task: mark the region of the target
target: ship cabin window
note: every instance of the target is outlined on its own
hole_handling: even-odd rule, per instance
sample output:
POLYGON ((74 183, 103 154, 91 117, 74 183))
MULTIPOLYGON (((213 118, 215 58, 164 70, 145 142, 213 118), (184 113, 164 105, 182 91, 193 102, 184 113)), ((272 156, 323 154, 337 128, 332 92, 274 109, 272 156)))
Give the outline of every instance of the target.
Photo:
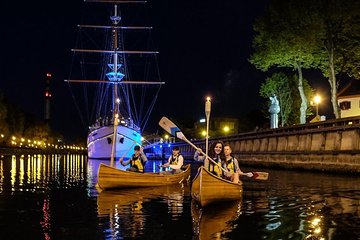
POLYGON ((351 109, 351 102, 349 101, 344 101, 340 103, 340 109, 343 110, 347 110, 351 109))

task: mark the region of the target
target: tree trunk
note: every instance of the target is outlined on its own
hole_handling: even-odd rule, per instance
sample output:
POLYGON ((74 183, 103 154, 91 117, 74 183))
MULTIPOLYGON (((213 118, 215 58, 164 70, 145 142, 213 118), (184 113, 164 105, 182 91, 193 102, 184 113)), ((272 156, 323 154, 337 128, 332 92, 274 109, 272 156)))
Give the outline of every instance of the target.
POLYGON ((331 89, 331 100, 334 114, 336 119, 340 118, 340 113, 338 105, 337 96, 337 89, 338 87, 336 79, 334 64, 334 49, 332 41, 330 41, 328 49, 329 63, 329 79, 328 79, 331 89))
POLYGON ((295 62, 295 68, 297 69, 298 73, 298 88, 301 99, 300 114, 300 124, 305 124, 306 122, 306 111, 308 106, 307 104, 307 100, 304 92, 303 85, 303 78, 301 65, 297 62, 295 62))

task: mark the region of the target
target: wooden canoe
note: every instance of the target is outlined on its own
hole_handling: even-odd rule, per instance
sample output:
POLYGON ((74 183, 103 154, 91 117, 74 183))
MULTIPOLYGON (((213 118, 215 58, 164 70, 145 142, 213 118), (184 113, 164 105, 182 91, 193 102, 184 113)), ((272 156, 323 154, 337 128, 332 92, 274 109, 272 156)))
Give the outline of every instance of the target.
POLYGON ((186 165, 186 170, 180 173, 176 174, 163 175, 158 173, 141 173, 121 170, 113 167, 111 167, 105 164, 101 163, 98 170, 98 187, 102 189, 102 190, 120 188, 145 187, 161 186, 181 183, 189 178, 190 174, 190 164, 186 165))
POLYGON ((236 183, 226 180, 220 177, 218 177, 211 173, 203 167, 200 167, 197 174, 193 180, 191 190, 191 195, 193 199, 194 199, 203 207, 214 203, 230 201, 237 201, 241 200, 243 191, 242 182, 236 183))

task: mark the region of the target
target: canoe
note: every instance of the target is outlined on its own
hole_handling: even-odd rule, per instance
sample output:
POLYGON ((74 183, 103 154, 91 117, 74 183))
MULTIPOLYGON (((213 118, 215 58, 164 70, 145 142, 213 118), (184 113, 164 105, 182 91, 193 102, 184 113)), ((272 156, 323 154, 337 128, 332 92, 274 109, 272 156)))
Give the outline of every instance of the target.
POLYGON ((108 165, 101 163, 98 170, 98 187, 102 189, 102 190, 120 188, 145 187, 161 186, 181 183, 186 180, 190 177, 190 164, 186 165, 186 170, 180 173, 174 174, 164 175, 157 173, 142 173, 127 171, 108 166, 108 165))
POLYGON ((191 194, 192 198, 196 200, 202 207, 219 202, 236 201, 241 199, 243 190, 242 184, 241 180, 239 183, 235 183, 216 176, 208 171, 204 167, 200 167, 197 174, 193 180, 191 190, 191 194))
POLYGON ((202 208, 192 199, 191 206, 191 213, 193 221, 193 230, 195 238, 200 240, 211 239, 222 239, 222 234, 231 232, 235 227, 237 223, 235 222, 241 214, 241 210, 242 204, 241 200, 232 202, 225 202, 221 204, 217 204, 216 207, 202 208))

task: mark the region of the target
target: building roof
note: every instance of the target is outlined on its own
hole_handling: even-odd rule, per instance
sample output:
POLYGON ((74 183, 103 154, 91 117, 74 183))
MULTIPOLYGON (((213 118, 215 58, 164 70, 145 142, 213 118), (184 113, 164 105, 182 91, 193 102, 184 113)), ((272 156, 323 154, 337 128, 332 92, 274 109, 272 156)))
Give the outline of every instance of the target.
POLYGON ((338 92, 337 96, 340 100, 342 98, 346 98, 352 96, 360 96, 360 80, 352 80, 350 83, 338 92))

